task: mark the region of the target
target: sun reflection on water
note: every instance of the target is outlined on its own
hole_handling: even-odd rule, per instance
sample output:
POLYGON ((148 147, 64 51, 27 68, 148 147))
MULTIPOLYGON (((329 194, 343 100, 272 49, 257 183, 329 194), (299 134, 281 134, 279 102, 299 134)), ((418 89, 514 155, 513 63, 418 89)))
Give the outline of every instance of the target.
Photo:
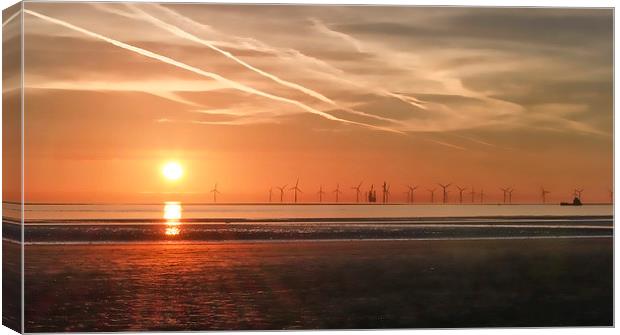
POLYGON ((168 236, 175 236, 179 234, 180 233, 180 229, 177 227, 167 227, 165 231, 165 234, 168 236))
POLYGON ((182 217, 182 205, 178 202, 165 202, 163 212, 163 217, 166 221, 165 223, 166 227, 165 231, 165 235, 170 236, 175 236, 180 234, 180 227, 181 223, 180 220, 182 217))

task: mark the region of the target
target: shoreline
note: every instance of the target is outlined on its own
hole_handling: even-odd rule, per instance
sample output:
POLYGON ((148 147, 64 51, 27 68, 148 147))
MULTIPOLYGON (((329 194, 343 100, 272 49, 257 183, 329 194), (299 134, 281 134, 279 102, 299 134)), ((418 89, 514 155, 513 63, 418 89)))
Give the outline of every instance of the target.
MULTIPOLYGON (((24 206, 108 206, 125 205, 129 206, 152 205, 162 205, 170 202, 190 206, 242 206, 246 205, 251 206, 255 205, 278 206, 319 206, 324 205, 333 206, 350 205, 361 206, 365 205, 374 206, 380 206, 385 205, 390 206, 394 205, 398 206, 405 205, 411 206, 422 205, 444 206, 442 205, 459 205, 468 206, 472 205, 479 206, 520 206, 524 205, 529 206, 533 205, 546 206, 559 206, 563 202, 551 203, 524 202, 519 203, 485 202, 486 203, 472 202, 450 202, 446 203, 438 202, 429 202, 417 201, 412 203, 406 202, 371 203, 367 202, 266 202, 188 202, 169 200, 171 201, 151 202, 142 203, 138 202, 79 202, 75 203, 65 202, 27 202, 23 203, 24 206)), ((615 203, 605 202, 593 202, 589 203, 582 203, 582 206, 600 206, 604 205, 613 206, 615 203)), ((2 204, 15 205, 22 205, 21 202, 7 201, 2 201, 2 204)))
MULTIPOLYGON (((318 243, 341 243, 386 242, 431 241, 493 241, 506 240, 510 241, 521 240, 542 240, 546 239, 553 240, 576 239, 608 239, 614 237, 609 235, 573 235, 569 236, 525 236, 503 237, 448 237, 426 238, 388 238, 382 239, 378 238, 362 239, 288 239, 260 240, 236 240, 202 241, 190 241, 186 240, 172 241, 131 241, 127 242, 117 241, 82 241, 60 242, 24 242, 23 245, 34 246, 93 245, 183 245, 218 245, 227 244, 231 245, 238 244, 281 244, 318 243)), ((3 238, 3 241, 15 244, 21 244, 21 242, 3 238)))
POLYGON ((393 221, 381 222, 376 220, 343 222, 344 221, 326 222, 279 222, 191 223, 169 222, 94 224, 90 222, 76 224, 66 223, 41 223, 22 226, 18 224, 3 223, 4 238, 19 242, 23 238, 26 243, 48 242, 53 243, 78 242, 82 243, 99 242, 119 242, 134 243, 160 241, 194 241, 198 242, 221 241, 276 241, 287 240, 296 241, 319 240, 396 240, 494 238, 562 237, 573 236, 614 236, 613 222, 612 218, 599 220, 536 220, 520 221, 508 220, 501 222, 494 220, 489 221, 473 220, 449 222, 442 220, 420 221, 393 221))
MULTIPOLYGON (((407 217, 301 217, 279 218, 246 218, 238 217, 216 218, 182 218, 174 221, 182 223, 338 223, 361 222, 379 222, 387 224, 392 222, 396 223, 405 222, 442 222, 451 221, 458 222, 483 221, 487 222, 495 220, 512 221, 611 221, 613 224, 614 215, 499 215, 479 216, 429 216, 407 217)), ((108 218, 58 219, 39 219, 23 220, 23 224, 30 225, 45 224, 50 225, 59 224, 86 223, 114 223, 121 224, 144 223, 152 224, 155 223, 165 223, 170 220, 159 218, 108 218)), ((4 216, 2 219, 4 223, 22 225, 22 220, 18 218, 13 218, 4 216)))

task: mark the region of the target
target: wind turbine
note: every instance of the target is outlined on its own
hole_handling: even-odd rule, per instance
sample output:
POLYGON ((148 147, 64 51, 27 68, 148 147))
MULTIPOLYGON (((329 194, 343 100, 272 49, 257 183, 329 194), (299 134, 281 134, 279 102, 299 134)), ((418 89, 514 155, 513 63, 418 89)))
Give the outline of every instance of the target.
POLYGON ((269 201, 270 203, 272 202, 272 198, 273 188, 272 186, 269 190, 269 201))
POLYGON ((508 192, 508 196, 509 204, 513 203, 512 202, 512 192, 515 190, 511 188, 506 192, 508 192))
POLYGON ((541 191, 542 201, 544 205, 546 202, 546 195, 550 193, 551 192, 547 190, 543 187, 541 187, 541 191))
POLYGON ((336 198, 336 202, 339 202, 339 194, 340 194, 343 192, 339 190, 339 184, 337 184, 337 186, 335 190, 333 191, 335 194, 336 198))
POLYGON ((298 196, 298 192, 301 193, 302 193, 301 189, 298 186, 299 182, 299 178, 298 177, 295 186, 289 189, 292 190, 294 193, 294 202, 297 203, 298 196))
POLYGON ((220 193, 217 189, 217 184, 218 186, 217 182, 214 186, 214 188, 209 192, 213 193, 213 201, 214 203, 217 202, 217 194, 221 194, 220 193))
POLYGON ((321 184, 319 191, 317 192, 319 196, 319 202, 322 202, 322 198, 325 193, 322 188, 322 186, 321 184))
POLYGON ((447 204, 448 196, 447 188, 451 186, 452 184, 453 183, 444 184, 446 185, 438 183, 439 186, 442 187, 443 191, 443 201, 444 205, 446 202, 447 204))
POLYGON ((387 184, 384 180, 383 185, 383 186, 380 187, 383 189, 383 194, 381 195, 382 199, 382 201, 384 204, 387 197, 387 196, 386 192, 387 194, 386 187, 387 189, 387 184))
POLYGON ((506 203, 507 198, 507 194, 510 189, 511 188, 501 188, 499 189, 503 191, 503 203, 506 203))
POLYGON ((575 189, 574 192, 575 197, 577 197, 581 202, 581 194, 582 196, 583 189, 575 189))
POLYGON ((356 190, 356 202, 359 203, 360 191, 361 193, 360 189, 363 182, 364 181, 360 182, 357 186, 352 187, 352 189, 356 190))
POLYGON ((469 192, 471 196, 471 203, 474 203, 475 194, 475 190, 473 186, 472 185, 470 192, 469 192))
POLYGON ((280 191, 280 202, 282 203, 283 201, 284 193, 287 186, 287 184, 286 184, 281 187, 275 187, 278 188, 280 191))
POLYGON ((408 201, 411 203, 415 202, 414 201, 414 192, 418 187, 419 186, 415 186, 407 185, 406 187, 408 188, 408 192, 407 192, 409 200, 408 198, 408 201))
POLYGON ((459 191, 459 203, 462 203, 463 201, 463 192, 468 189, 465 187, 461 187, 457 185, 456 186, 459 191))
POLYGON ((368 192, 368 199, 367 199, 369 203, 373 203, 376 202, 376 194, 374 188, 374 184, 371 184, 370 190, 368 192))
POLYGON ((388 184, 385 190, 385 201, 386 203, 389 202, 390 190, 390 185, 388 184))
POLYGON ((428 189, 426 190, 430 193, 431 197, 431 203, 434 203, 434 193, 436 190, 436 188, 432 188, 434 189, 428 189))
POLYGON ((484 200, 484 191, 481 187, 480 196, 480 203, 482 204, 484 200))

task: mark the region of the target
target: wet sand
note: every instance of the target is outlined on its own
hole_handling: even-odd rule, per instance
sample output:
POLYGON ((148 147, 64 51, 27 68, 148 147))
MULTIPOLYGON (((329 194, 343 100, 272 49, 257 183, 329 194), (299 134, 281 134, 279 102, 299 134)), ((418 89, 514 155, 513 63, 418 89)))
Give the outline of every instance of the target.
MULTIPOLYGON (((132 220, 102 222, 84 221, 49 221, 26 224, 25 239, 27 243, 94 243, 125 242, 136 243, 166 241, 204 242, 215 241, 254 241, 299 240, 358 240, 381 239, 449 239, 559 237, 572 237, 613 236, 613 218, 609 216, 577 217, 564 216, 530 217, 518 217, 440 218, 384 218, 350 219, 342 218, 259 220, 213 221, 183 220, 171 225, 163 221, 143 220, 139 222, 132 220), (169 234, 169 228, 175 229, 175 234, 169 234)), ((20 239, 19 226, 4 219, 3 226, 6 238, 20 239)))
POLYGON ((279 329, 309 329, 519 326, 611 326, 613 321, 613 238, 487 240, 341 241, 268 243, 178 243, 79 245, 26 245, 26 299, 25 324, 27 332, 62 331, 279 329))
POLYGON ((10 241, 2 240, 2 260, 3 264, 2 269, 2 324, 7 327, 19 332, 21 331, 22 315, 21 294, 22 290, 21 283, 21 245, 10 241))

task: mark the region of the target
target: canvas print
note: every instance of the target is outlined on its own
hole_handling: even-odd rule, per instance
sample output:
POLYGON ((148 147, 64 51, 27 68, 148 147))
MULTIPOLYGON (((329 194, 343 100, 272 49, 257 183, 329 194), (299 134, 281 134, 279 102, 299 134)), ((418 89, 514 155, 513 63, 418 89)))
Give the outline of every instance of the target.
POLYGON ((69 332, 520 327, 613 326, 613 8, 517 8, 174 3, 22 2, 3 11, 3 324, 19 332, 69 332))

